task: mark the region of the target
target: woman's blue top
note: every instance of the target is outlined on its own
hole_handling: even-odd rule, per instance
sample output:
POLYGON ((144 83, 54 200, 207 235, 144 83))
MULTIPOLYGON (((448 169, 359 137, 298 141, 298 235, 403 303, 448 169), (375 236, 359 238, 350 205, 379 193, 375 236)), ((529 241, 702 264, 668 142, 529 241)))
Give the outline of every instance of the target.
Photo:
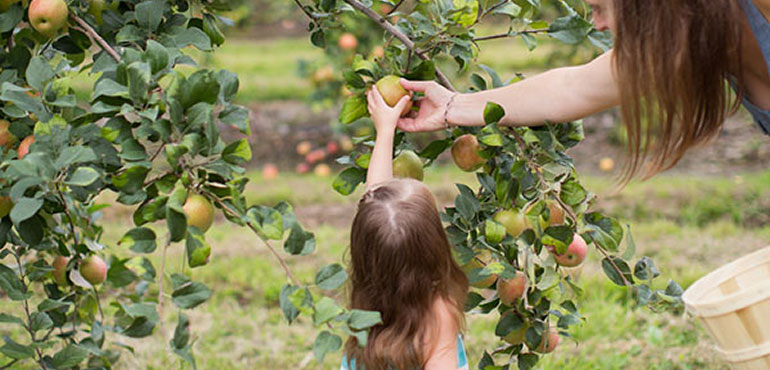
MULTIPOLYGON (((752 0, 742 0, 741 3, 752 30, 759 44, 770 74, 770 25, 756 6, 752 0)), ((759 108, 749 101, 747 97, 743 97, 743 104, 766 135, 770 135, 770 111, 759 108)))
MULTIPOLYGON (((458 356, 457 361, 457 368, 461 370, 469 370, 469 366, 463 340, 459 334, 457 340, 457 352, 458 356)), ((342 363, 340 370, 356 370, 356 362, 354 358, 349 361, 343 356, 342 363)), ((363 370, 362 368, 358 370, 363 370)))

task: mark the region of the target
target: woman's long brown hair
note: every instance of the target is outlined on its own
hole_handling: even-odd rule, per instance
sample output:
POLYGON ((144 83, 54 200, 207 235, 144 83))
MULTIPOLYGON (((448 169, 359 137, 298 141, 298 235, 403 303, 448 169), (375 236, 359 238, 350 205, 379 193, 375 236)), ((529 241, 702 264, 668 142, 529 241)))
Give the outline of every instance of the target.
POLYGON ((444 299, 460 327, 464 327, 463 310, 468 290, 467 278, 455 261, 438 213, 435 200, 425 185, 415 180, 393 180, 367 192, 361 200, 352 225, 350 244, 350 308, 380 311, 383 323, 371 328, 366 345, 362 347, 353 335, 346 344, 345 352, 348 358, 355 359, 358 370, 363 365, 366 370, 403 370, 422 369, 427 359, 423 351, 423 344, 435 327, 433 307, 438 299, 444 299))
POLYGON ((628 158, 621 180, 623 185, 642 170, 644 179, 675 166, 689 148, 708 142, 717 135, 727 115, 734 113, 740 105, 741 87, 738 83, 738 94, 733 94, 725 82, 733 76, 738 80, 742 76, 741 57, 742 29, 745 19, 739 0, 614 0, 616 37, 614 51, 614 62, 620 93, 620 108, 628 139, 628 158))

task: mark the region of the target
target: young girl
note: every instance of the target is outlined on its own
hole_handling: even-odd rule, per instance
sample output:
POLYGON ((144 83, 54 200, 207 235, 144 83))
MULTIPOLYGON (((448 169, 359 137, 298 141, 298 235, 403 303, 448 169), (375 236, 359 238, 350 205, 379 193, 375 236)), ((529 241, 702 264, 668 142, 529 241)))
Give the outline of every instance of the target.
POLYGON ((440 220, 435 200, 426 186, 419 181, 392 178, 393 143, 397 119, 410 98, 405 96, 393 109, 387 105, 374 86, 368 95, 369 109, 375 124, 377 136, 367 175, 367 191, 359 202, 358 210, 353 222, 350 241, 351 271, 350 309, 380 311, 383 323, 371 328, 366 344, 362 347, 352 335, 346 344, 341 370, 442 370, 469 369, 460 333, 464 325, 463 307, 468 291, 468 280, 452 257, 451 248, 440 220))

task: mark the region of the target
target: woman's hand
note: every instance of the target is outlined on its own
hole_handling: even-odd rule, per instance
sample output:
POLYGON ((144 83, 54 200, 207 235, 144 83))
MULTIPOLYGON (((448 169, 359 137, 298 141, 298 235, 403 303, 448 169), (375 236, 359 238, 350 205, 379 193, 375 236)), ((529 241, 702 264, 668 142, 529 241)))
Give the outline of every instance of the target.
POLYGON ((401 130, 409 132, 433 131, 445 128, 446 109, 450 100, 455 93, 445 88, 434 81, 410 81, 405 79, 401 79, 402 86, 408 91, 424 93, 424 96, 419 98, 416 103, 419 110, 416 115, 413 113, 406 117, 401 118, 398 122, 398 126, 401 130))
POLYGON ((400 116, 411 99, 410 95, 402 97, 394 107, 390 107, 384 100, 376 86, 372 86, 371 90, 367 94, 368 109, 375 126, 377 133, 389 132, 394 132, 400 116))

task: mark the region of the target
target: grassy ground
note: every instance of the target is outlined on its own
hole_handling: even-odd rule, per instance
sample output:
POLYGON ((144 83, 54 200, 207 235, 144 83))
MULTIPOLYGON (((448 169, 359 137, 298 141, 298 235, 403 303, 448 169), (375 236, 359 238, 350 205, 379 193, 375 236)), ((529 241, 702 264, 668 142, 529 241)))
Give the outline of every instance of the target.
MULTIPOLYGON (((200 369, 338 369, 340 354, 330 355, 322 366, 311 357, 315 331, 306 319, 288 326, 277 304, 278 292, 287 279, 265 248, 246 230, 219 223, 206 234, 214 249, 211 265, 191 271, 196 280, 202 280, 215 291, 210 301, 189 313, 196 338, 195 351, 200 369)), ((733 217, 732 211, 715 212, 706 198, 735 208, 739 213, 752 207, 750 194, 764 200, 770 199, 770 172, 727 179, 689 176, 661 176, 652 181, 631 185, 618 195, 610 196, 611 180, 600 177, 586 178, 587 186, 602 196, 597 208, 610 210, 632 226, 639 254, 653 256, 664 274, 661 285, 670 277, 687 286, 704 274, 734 258, 770 244, 770 229, 744 226, 743 219, 733 217), (650 208, 658 204, 657 212, 623 213, 624 209, 650 208), (677 214, 676 209, 689 211, 677 214), (691 216, 674 217, 685 213, 691 216)), ((573 340, 568 340, 552 355, 547 357, 538 365, 540 369, 696 369, 715 370, 728 368, 710 350, 711 342, 702 328, 689 317, 654 314, 645 309, 632 309, 623 290, 614 286, 601 274, 597 255, 591 253, 581 279, 586 294, 580 299, 586 323, 572 330, 573 340)), ((293 201, 300 219, 316 233, 319 250, 310 257, 286 257, 300 279, 309 282, 318 266, 343 259, 349 235, 349 220, 357 197, 344 198, 331 192, 330 179, 285 174, 275 181, 264 181, 255 173, 249 189, 250 200, 269 203, 281 200, 293 201)), ((173 328, 165 327, 165 334, 158 329, 153 337, 140 340, 119 340, 136 348, 136 356, 125 351, 119 369, 166 369, 176 367, 178 360, 166 348, 173 328)), ((471 363, 474 367, 483 351, 499 344, 493 333, 497 316, 470 316, 467 343, 471 363)), ((453 182, 473 182, 472 176, 452 169, 440 168, 429 171, 426 181, 442 203, 451 202, 455 193, 453 182)), ((129 227, 127 210, 114 207, 106 213, 106 243, 116 252, 115 243, 129 227)), ((183 248, 177 245, 169 253, 170 270, 175 271, 181 263, 183 248)), ((7 326, 0 326, 0 333, 22 341, 24 337, 7 326)), ((0 312, 12 312, 16 308, 0 300, 0 312)), ((163 314, 173 320, 177 313, 168 307, 163 314)), ((7 362, 0 354, 0 364, 7 362)))

